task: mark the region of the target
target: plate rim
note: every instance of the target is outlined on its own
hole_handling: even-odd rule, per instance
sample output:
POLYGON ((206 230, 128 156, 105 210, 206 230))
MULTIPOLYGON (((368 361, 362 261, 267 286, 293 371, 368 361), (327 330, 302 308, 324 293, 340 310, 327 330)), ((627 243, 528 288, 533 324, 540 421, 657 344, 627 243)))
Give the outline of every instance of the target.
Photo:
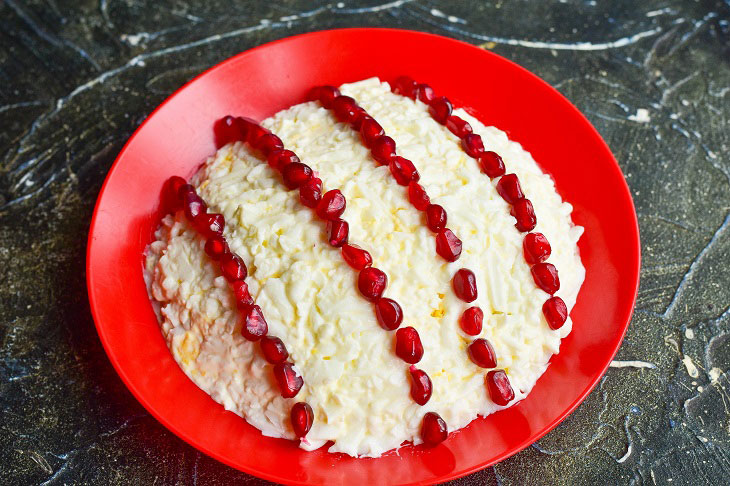
MULTIPOLYGON (((563 94, 540 77, 506 57, 463 41, 437 34, 409 29, 378 27, 350 27, 313 31, 284 37, 250 48, 216 63, 180 86, 151 111, 129 137, 108 170, 95 202, 87 239, 86 264, 86 283, 91 312, 96 330, 106 354, 125 386, 135 398, 161 425, 195 449, 232 468, 263 479, 291 484, 314 484, 306 481, 299 481, 264 470, 241 467, 206 447, 197 443, 185 432, 164 418, 136 387, 125 371, 99 322, 95 289, 93 285, 94 275, 91 264, 94 245, 94 237, 100 205, 111 177, 131 145, 150 120, 179 94, 200 79, 232 62, 258 51, 281 43, 292 42, 304 37, 325 36, 345 31, 365 33, 380 32, 420 36, 436 38, 440 41, 469 48, 481 55, 494 56, 550 90, 580 118, 600 143, 601 150, 612 160, 611 170, 619 175, 621 183, 619 187, 629 201, 633 217, 631 223, 635 237, 635 264, 631 270, 633 288, 630 289, 631 305, 622 313, 620 337, 610 351, 610 358, 571 404, 539 431, 533 434, 517 446, 490 459, 459 470, 454 470, 438 478, 439 482, 456 479, 494 465, 520 452, 546 435, 570 415, 596 387, 606 373, 624 340, 635 310, 640 280, 641 254, 640 229, 635 204, 625 177, 609 146, 595 127, 579 109, 563 94)), ((418 482, 404 484, 422 484, 418 482)), ((484 419, 478 416, 475 420, 484 419)))

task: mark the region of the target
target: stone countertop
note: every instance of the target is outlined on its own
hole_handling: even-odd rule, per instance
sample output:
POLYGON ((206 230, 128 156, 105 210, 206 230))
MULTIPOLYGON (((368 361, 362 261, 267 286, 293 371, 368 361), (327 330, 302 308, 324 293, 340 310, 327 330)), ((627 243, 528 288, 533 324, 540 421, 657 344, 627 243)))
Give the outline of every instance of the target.
POLYGON ((592 121, 614 152, 630 186, 639 215, 643 253, 642 279, 634 318, 614 364, 584 403, 563 423, 537 443, 502 463, 454 482, 462 484, 722 484, 730 475, 729 388, 730 346, 730 76, 730 2, 726 0, 504 1, 480 2, 356 0, 328 3, 299 0, 255 2, 123 1, 6 0, 0 3, 0 362, 0 484, 196 484, 263 483, 206 457, 168 432, 142 408, 122 384, 103 352, 89 312, 84 275, 86 237, 94 203, 105 174, 125 141, 152 110, 185 81, 219 61, 264 42, 312 30, 351 26, 391 26, 433 32, 473 43, 519 63, 560 90, 592 121))

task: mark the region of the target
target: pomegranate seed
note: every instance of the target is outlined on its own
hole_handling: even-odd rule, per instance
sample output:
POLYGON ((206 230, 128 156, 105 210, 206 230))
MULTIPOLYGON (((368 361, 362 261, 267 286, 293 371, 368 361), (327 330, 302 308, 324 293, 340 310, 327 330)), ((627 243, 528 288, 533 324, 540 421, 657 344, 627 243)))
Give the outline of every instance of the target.
POLYGON ((308 433, 312 426, 314 418, 313 410, 310 405, 305 402, 297 402, 292 408, 290 413, 292 426, 296 437, 300 438, 304 437, 308 433))
POLYGON ((319 101, 320 94, 322 87, 318 86, 317 86, 310 89, 305 96, 305 101, 319 101))
POLYGON ((191 184, 187 183, 180 186, 178 190, 178 197, 184 207, 185 200, 188 194, 197 194, 195 188, 191 184))
POLYGON ((536 225, 536 216, 531 201, 525 198, 522 198, 513 204, 510 214, 516 218, 516 227, 519 231, 526 232, 533 230, 536 225))
POLYGON ((236 119, 232 116, 228 115, 217 121, 214 125, 214 132, 216 136, 216 146, 221 147, 229 143, 237 141, 241 139, 241 133, 236 122, 236 119))
POLYGON ((507 174, 501 177, 497 183, 496 188, 501 197, 509 204, 513 204, 524 197, 518 178, 515 174, 511 173, 512 174, 507 174))
POLYGON ((450 262, 456 261, 460 256, 462 249, 462 242, 450 229, 445 228, 439 232, 436 237, 436 251, 441 257, 450 262))
POLYGON ((543 263, 545 262, 536 264, 531 267, 531 272, 536 285, 546 292, 552 295, 560 288, 560 284, 557 270, 555 266, 549 263, 543 263))
POLYGON ((176 211, 182 207, 182 198, 179 196, 181 187, 186 186, 186 181, 182 178, 178 176, 172 176, 167 180, 163 191, 164 195, 164 199, 166 202, 166 207, 172 212, 176 211))
POLYGON ((265 358, 269 363, 274 364, 282 363, 288 358, 289 354, 283 342, 280 338, 272 336, 265 336, 261 338, 260 345, 265 358))
POLYGON ((338 248, 347 243, 349 234, 349 224, 345 221, 341 219, 337 219, 328 221, 327 226, 328 241, 331 246, 338 248))
POLYGON ((551 247, 546 237, 541 233, 528 233, 523 240, 523 247, 524 257, 528 264, 535 264, 545 261, 551 254, 551 247))
POLYGON ((460 319, 460 326, 465 333, 469 335, 478 335, 482 330, 484 313, 478 306, 474 306, 465 310, 460 319))
POLYGON ((424 103, 428 104, 434 99, 435 95, 433 88, 426 84, 421 83, 416 86, 413 97, 414 99, 418 99, 424 103))
POLYGON ((321 179, 313 177, 300 186, 300 200, 303 205, 310 208, 315 208, 322 197, 322 183, 321 179))
POLYGON ((374 159, 382 164, 387 164, 395 155, 396 146, 395 142, 390 136, 382 135, 374 140, 371 147, 371 152, 374 159))
POLYGON ((372 257, 367 251, 355 245, 349 244, 345 244, 342 248, 342 255, 347 264, 351 266, 355 270, 359 271, 372 265, 372 257))
POLYGON ((254 301, 249 291, 248 285, 242 280, 237 280, 231 283, 231 287, 236 301, 236 305, 239 310, 248 310, 248 307, 253 305, 254 301))
POLYGON ((298 188, 313 177, 313 172, 311 168, 305 164, 300 162, 295 162, 284 166, 282 173, 282 177, 285 184, 289 189, 294 189, 298 188))
POLYGON ((253 120, 249 118, 243 117, 236 117, 235 122, 239 131, 239 135, 236 140, 238 141, 245 142, 248 140, 248 135, 250 131, 254 127, 259 125, 253 120))
POLYGON ((442 206, 434 204, 429 204, 426 208, 427 225, 430 230, 437 233, 445 228, 447 221, 447 216, 446 212, 442 206))
POLYGON ((489 341, 482 338, 480 338, 473 341, 468 347, 467 352, 472 362, 483 368, 493 368, 497 366, 496 354, 493 347, 489 341))
POLYGON ((432 384, 428 374, 412 365, 409 370, 411 375, 411 396, 416 403, 420 405, 425 405, 430 399, 432 392, 432 384))
POLYGON ((361 128, 363 122, 366 118, 370 118, 366 111, 362 107, 357 106, 353 114, 352 119, 350 123, 353 129, 359 131, 361 128))
POLYGON ((196 218, 194 222, 198 230, 201 232, 204 237, 208 237, 218 235, 222 235, 225 224, 225 220, 223 214, 213 213, 204 213, 206 214, 201 214, 196 218))
POLYGON ((415 81, 409 77, 405 76, 401 76, 395 80, 394 84, 392 89, 394 93, 400 94, 407 97, 414 98, 414 92, 417 86, 415 81))
POLYGON ((420 361, 423 355, 423 347, 418 332, 412 327, 404 327, 406 328, 401 328, 396 331, 396 355, 406 362, 412 364, 414 364, 420 361))
POLYGON ((211 257, 212 259, 217 261, 225 254, 230 252, 229 246, 224 238, 220 235, 214 235, 207 239, 204 249, 207 255, 211 257))
POLYGON ((267 159, 269 164, 272 168, 277 170, 281 170, 287 165, 292 163, 296 163, 301 162, 299 158, 293 151, 284 149, 285 150, 275 150, 269 153, 267 159))
POLYGON ((387 276, 382 270, 372 267, 368 267, 360 271, 358 277, 358 288, 364 297, 369 301, 374 302, 380 299, 387 285, 387 276))
POLYGON ((421 430, 421 438, 426 446, 434 446, 444 441, 448 435, 448 429, 444 420, 435 412, 429 412, 424 415, 421 430))
POLYGON ((329 109, 333 107, 334 101, 336 98, 340 96, 340 91, 336 88, 332 86, 319 86, 318 97, 320 102, 324 108, 329 109))
POLYGON ((384 131, 381 125, 376 121, 370 117, 365 117, 361 124, 360 131, 361 137, 364 143, 368 148, 372 148, 375 140, 384 135, 384 131))
POLYGON ((413 163, 408 159, 398 156, 394 156, 389 163, 389 168, 397 183, 404 186, 408 185, 412 181, 416 182, 421 178, 413 163))
POLYGON ((241 331, 244 338, 250 341, 257 341, 267 334, 268 330, 267 323, 259 306, 257 305, 248 305, 243 311, 243 323, 241 331))
POLYGON ((476 299, 478 294, 476 280, 474 273, 470 270, 462 268, 455 273, 452 282, 455 293, 458 298, 466 302, 472 302, 476 299))
POLYGON ((451 116, 453 109, 451 102, 446 98, 442 96, 434 99, 430 102, 429 112, 431 115, 438 123, 445 124, 449 116, 451 116))
POLYGON ((492 151, 482 153, 478 160, 481 170, 489 177, 493 179, 505 174, 505 167, 502 159, 499 155, 492 151))
POLYGON ((292 398, 297 395, 304 383, 303 379, 294 369, 292 364, 288 362, 284 362, 275 365, 273 369, 274 375, 278 383, 281 393, 284 398, 292 398))
POLYGON ((415 181, 411 181, 408 186, 408 193, 409 199, 412 205, 417 209, 422 211, 426 209, 430 202, 430 198, 423 187, 415 181))
POLYGON ((245 279, 247 275, 247 269, 242 259, 234 253, 226 253, 221 257, 220 262, 221 271, 224 277, 230 282, 245 279))
POLYGON ((542 309, 549 326, 551 329, 555 330, 560 329, 567 319, 568 313, 567 307, 564 301, 559 297, 553 296, 544 303, 542 309))
POLYGON ((282 141, 278 136, 271 133, 267 133, 257 138, 255 142, 256 144, 255 148, 259 149, 266 157, 275 150, 282 150, 284 146, 282 141))
POLYGON ((496 405, 504 406, 514 399, 515 395, 508 378, 504 370, 494 370, 489 372, 488 372, 485 379, 488 392, 491 399, 496 405))
MULTIPOLYGON (((191 223, 201 215, 205 214, 207 210, 207 204, 193 191, 185 193, 184 200, 184 208, 186 216, 191 223)), ((187 185, 180 188, 184 189, 187 185)))
POLYGON ((322 196, 316 208, 316 213, 318 217, 324 220, 333 220, 339 218, 343 213, 346 207, 346 199, 338 189, 334 189, 327 192, 322 196))
POLYGON ((337 119, 342 122, 350 124, 352 123, 355 117, 355 112, 358 107, 354 99, 348 96, 341 96, 335 97, 332 108, 337 119))
POLYGON ((387 298, 381 298, 375 303, 376 311, 376 316, 380 325, 386 330, 394 330, 398 328, 402 322, 403 318, 403 313, 399 304, 394 300, 387 298))
POLYGON ((250 123, 246 126, 248 126, 246 136, 246 141, 254 148, 259 149, 258 144, 258 140, 265 135, 269 134, 270 132, 259 125, 254 123, 250 123))
POLYGON ((478 134, 470 133, 465 136, 462 140, 462 146, 465 152, 470 156, 474 158, 478 158, 484 151, 484 147, 482 139, 478 134))
POLYGON ((473 130, 470 124, 461 118, 455 115, 450 115, 446 121, 446 127, 455 135, 460 138, 464 138, 466 135, 471 134, 473 130))

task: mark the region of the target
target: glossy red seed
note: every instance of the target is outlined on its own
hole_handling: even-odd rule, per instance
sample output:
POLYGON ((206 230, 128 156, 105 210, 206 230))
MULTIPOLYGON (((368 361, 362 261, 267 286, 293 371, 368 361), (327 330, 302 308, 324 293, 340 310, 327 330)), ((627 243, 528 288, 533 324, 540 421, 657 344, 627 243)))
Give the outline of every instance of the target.
POLYGON ((460 319, 460 327, 467 335, 478 335, 482 330, 484 313, 479 307, 474 306, 465 310, 460 319))
POLYGON ((198 216, 195 220, 196 227, 204 237, 208 237, 216 235, 222 235, 225 224, 225 219, 223 215, 218 213, 206 213, 198 216))
POLYGON ((551 247, 546 237, 541 233, 528 233, 523 240, 523 247, 524 257, 527 263, 531 265, 545 261, 551 254, 551 247))
POLYGON ((536 216, 531 201, 528 199, 524 198, 515 202, 512 207, 510 214, 517 220, 515 225, 518 230, 522 232, 527 232, 533 230, 536 225, 536 216))
POLYGON ((351 266, 354 269, 359 271, 372 265, 372 257, 367 251, 355 245, 349 244, 345 244, 342 248, 342 255, 347 264, 351 266))
POLYGON ((338 89, 332 86, 327 85, 319 87, 318 98, 320 102, 324 108, 329 109, 333 107, 334 101, 336 97, 340 96, 340 93, 338 89))
POLYGON ((450 115, 446 121, 446 127, 455 135, 460 138, 464 138, 466 135, 471 134, 473 130, 470 124, 461 118, 455 115, 450 115))
POLYGON ((418 84, 414 90, 414 99, 418 99, 424 103, 429 104, 435 97, 434 89, 427 84, 422 83, 418 84))
POLYGON ((260 339, 268 333, 268 326, 261 309, 258 305, 248 305, 243 311, 242 335, 249 341, 256 341, 260 339))
POLYGON ((376 139, 384 135, 384 131, 381 125, 376 121, 370 117, 366 117, 362 121, 360 129, 360 133, 364 144, 369 148, 371 148, 376 139))
POLYGON ((204 247, 206 254, 214 260, 218 260, 225 254, 230 252, 229 246, 226 241, 221 235, 215 235, 208 238, 206 242, 204 247))
POLYGON ((441 257, 450 262, 458 260, 462 250, 462 242, 450 229, 445 228, 439 232, 436 237, 436 251, 441 257))
POLYGON ((182 185, 181 185, 178 190, 178 197, 183 205, 188 194, 197 194, 195 188, 191 184, 187 183, 182 185))
POLYGON ((246 140, 252 147, 257 149, 259 148, 258 143, 259 139, 265 135, 269 134, 270 132, 264 128, 259 125, 254 123, 251 123, 246 126, 248 126, 246 136, 246 140))
POLYGON ((245 279, 247 275, 247 269, 242 259, 234 253, 226 253, 221 257, 220 262, 221 271, 224 277, 230 282, 245 279))
POLYGON ((437 233, 445 228, 447 221, 447 214, 443 207, 439 205, 435 204, 429 204, 426 208, 426 213, 427 225, 430 230, 437 233))
POLYGON ((248 135, 251 129, 259 125, 255 121, 249 118, 243 117, 236 117, 235 120, 236 125, 239 131, 239 135, 236 140, 239 141, 246 142, 248 139, 248 135))
POLYGON ((297 402, 292 408, 290 414, 291 421, 294 432, 297 437, 300 438, 305 437, 313 425, 314 415, 313 411, 310 405, 305 402, 297 402))
POLYGON ((300 200, 303 205, 310 208, 315 208, 321 199, 322 197, 322 181, 318 178, 313 177, 300 186, 300 200))
POLYGON ((323 194, 321 199, 317 205, 316 209, 316 213, 318 217, 324 220, 333 220, 339 218, 343 213, 346 207, 346 202, 345 198, 339 190, 334 189, 323 194))
POLYGON ((301 162, 299 158, 293 151, 284 149, 278 149, 280 150, 275 150, 269 153, 267 160, 270 166, 276 170, 280 170, 289 164, 301 162))
POLYGON ((397 183, 404 186, 408 185, 412 181, 417 182, 421 178, 413 163, 408 159, 398 156, 394 156, 389 163, 389 168, 397 183))
POLYGON ((444 420, 435 412, 429 412, 424 415, 421 430, 421 438, 426 446, 432 447, 437 445, 445 440, 448 435, 448 429, 444 420))
POLYGON ((488 393, 492 401, 497 405, 504 406, 514 399, 515 395, 508 378, 504 370, 494 370, 487 373, 485 380, 488 393))
POLYGON ((283 167, 282 174, 282 178, 286 186, 290 189, 294 189, 298 188, 313 177, 313 171, 309 166, 300 162, 294 162, 283 167))
POLYGON ((263 336, 260 341, 260 346, 266 361, 272 364, 276 364, 284 362, 288 358, 289 354, 283 342, 280 338, 273 336, 263 336))
POLYGON ((505 174, 505 167, 502 158, 496 153, 491 151, 487 151, 480 156, 478 160, 482 172, 492 179, 501 176, 505 174))
POLYGON ((275 150, 282 150, 284 145, 280 138, 273 134, 269 133, 264 135, 263 135, 256 140, 256 147, 262 152, 264 156, 268 156, 272 152, 275 150))
POLYGON ((496 354, 493 347, 489 341, 482 338, 480 338, 475 340, 468 346, 467 351, 470 358, 477 366, 484 368, 493 368, 497 366, 496 354))
POLYGON ((496 188, 501 197, 509 204, 513 204, 524 197, 518 178, 516 174, 510 173, 512 174, 507 174, 501 177, 497 183, 496 188))
POLYGON ((356 112, 358 107, 354 99, 348 96, 339 96, 334 99, 332 108, 337 119, 342 122, 350 124, 354 121, 356 112))
POLYGON ((424 188, 421 185, 414 181, 411 181, 408 186, 408 192, 409 200, 414 207, 419 210, 425 210, 430 203, 430 199, 424 188))
POLYGON ((429 112, 434 119, 441 124, 445 124, 449 116, 451 116, 453 109, 451 102, 445 97, 439 97, 432 100, 429 107, 429 112))
POLYGON ((165 202, 166 208, 170 211, 176 211, 183 206, 183 202, 180 196, 180 188, 186 185, 186 181, 182 178, 178 176, 172 176, 166 181, 163 192, 164 196, 163 198, 165 202))
POLYGON ((214 123, 214 131, 216 139, 216 146, 221 147, 227 144, 241 139, 241 133, 236 122, 235 117, 228 115, 214 123))
POLYGON ((536 264, 531 267, 531 272, 536 285, 546 292, 552 295, 560 289, 560 284, 557 270, 554 265, 545 262, 536 264))
POLYGON ((411 377, 411 397, 418 405, 425 405, 429 400, 432 394, 432 383, 428 375, 423 371, 412 365, 409 370, 411 377))
POLYGON ((380 299, 387 285, 387 276, 382 270, 372 267, 368 267, 360 271, 358 275, 358 288, 362 295, 369 301, 374 302, 380 299))
POLYGON ((374 159, 382 164, 388 164, 395 155, 396 147, 395 141, 390 137, 386 135, 382 135, 374 140, 371 147, 371 152, 374 159))
POLYGON ((457 271, 454 276, 452 282, 455 293, 458 298, 466 302, 472 302, 476 299, 478 294, 475 274, 469 269, 462 268, 457 271))
POLYGON ((305 96, 305 100, 308 101, 319 101, 320 93, 322 87, 318 86, 317 86, 310 89, 305 96))
POLYGON ((403 313, 399 304, 391 298, 380 298, 375 304, 377 320, 383 329, 388 330, 394 330, 399 327, 403 320, 403 313))
POLYGON ((555 330, 560 329, 567 319, 568 313, 567 307, 564 301, 559 297, 553 296, 544 303, 542 309, 548 324, 551 329, 555 330))
POLYGON ((474 158, 478 158, 484 151, 484 147, 482 139, 479 135, 471 133, 462 138, 462 146, 465 152, 470 156, 474 158))
POLYGON ((304 383, 303 379, 294 369, 292 364, 288 362, 284 362, 275 365, 273 369, 274 375, 281 391, 281 395, 285 398, 292 398, 297 395, 304 383))
MULTIPOLYGON (((192 223, 200 216, 206 213, 207 209, 207 205, 193 190, 184 194, 183 206, 187 219, 192 223)), ((180 188, 184 189, 187 185, 180 188)))
POLYGON ((361 128, 363 122, 366 118, 370 118, 367 113, 364 109, 358 106, 354 111, 353 115, 352 115, 350 123, 353 129, 359 131, 361 128))
POLYGON ((409 77, 405 76, 401 76, 394 81, 392 89, 394 93, 400 94, 409 97, 413 98, 415 90, 417 86, 415 81, 409 77))
POLYGON ((412 327, 404 327, 406 328, 401 328, 396 331, 396 355, 406 362, 412 364, 414 364, 420 361, 423 355, 424 350, 418 332, 412 327))
POLYGON ((347 243, 349 235, 349 224, 345 221, 341 219, 337 219, 328 221, 327 226, 328 241, 331 246, 338 248, 347 243))
POLYGON ((236 303, 237 308, 244 311, 248 310, 248 307, 254 304, 254 300, 250 294, 248 286, 243 280, 237 280, 230 283, 231 287, 236 303))

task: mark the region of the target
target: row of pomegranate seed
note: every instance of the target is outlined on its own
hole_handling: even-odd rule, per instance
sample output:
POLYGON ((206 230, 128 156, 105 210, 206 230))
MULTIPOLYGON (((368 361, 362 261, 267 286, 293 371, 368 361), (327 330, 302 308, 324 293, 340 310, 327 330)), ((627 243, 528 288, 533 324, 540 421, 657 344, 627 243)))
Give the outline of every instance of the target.
MULTIPOLYGON (((247 275, 247 268, 241 257, 231 251, 223 235, 225 221, 222 214, 208 212, 208 206, 196 192, 194 187, 178 176, 172 176, 167 183, 167 200, 170 208, 174 211, 182 209, 189 221, 202 237, 206 239, 204 250, 209 257, 218 263, 223 275, 229 283, 235 297, 237 308, 241 311, 242 317, 241 333, 248 341, 258 341, 263 355, 267 361, 273 365, 273 372, 283 398, 292 398, 296 396, 303 385, 303 378, 296 373, 291 362, 287 361, 289 354, 284 344, 280 338, 268 335, 268 326, 261 309, 254 301, 244 280, 247 275)), ((292 426, 297 437, 304 437, 311 428, 313 421, 313 411, 306 402, 297 402, 292 408, 290 413, 292 426)))
MULTIPOLYGON (((408 187, 409 200, 417 210, 426 212, 427 227, 436 233, 436 249, 438 254, 448 261, 452 262, 458 259, 462 250, 462 243, 450 229, 446 228, 447 214, 442 206, 430 203, 430 199, 426 191, 418 182, 420 178, 417 170, 411 161, 397 155, 395 141, 386 135, 381 125, 350 97, 341 95, 338 89, 331 86, 323 86, 312 89, 309 99, 318 100, 324 107, 333 111, 337 119, 359 131, 363 142, 371 151, 373 157, 379 164, 387 164, 397 183, 408 187)), ((503 406, 515 397, 504 370, 496 370, 487 376, 487 387, 493 400, 503 406), (499 383, 499 387, 489 386, 499 383)), ((468 348, 468 354, 471 360, 480 367, 493 368, 497 367, 495 351, 487 339, 480 338, 473 341, 468 348)), ((475 276, 470 270, 462 269, 454 275, 453 284, 456 295, 465 302, 474 302, 477 293, 475 276)), ((422 404, 426 402, 430 396, 431 383, 425 373, 412 367, 412 395, 415 401, 422 404)), ((462 328, 467 334, 478 335, 482 330, 483 312, 476 305, 466 310, 460 320, 462 328)), ((405 340, 409 347, 404 351, 411 352, 415 349, 422 355, 423 351, 417 333, 413 330, 416 335, 405 340)))
POLYGON ((445 97, 436 97, 433 89, 425 84, 420 84, 403 75, 394 82, 392 88, 393 92, 421 101, 429 106, 429 112, 434 120, 444 125, 455 135, 460 138, 463 150, 477 161, 482 171, 491 179, 499 178, 496 188, 501 197, 511 206, 511 214, 516 220, 516 228, 522 232, 528 232, 523 242, 523 248, 526 261, 531 265, 531 272, 536 285, 552 296, 543 305, 543 313, 551 329, 559 329, 567 319, 567 307, 562 299, 554 295, 560 287, 557 269, 545 260, 550 256, 551 248, 545 236, 540 233, 530 233, 536 226, 536 217, 531 201, 525 197, 516 174, 505 174, 506 170, 503 161, 499 155, 492 151, 486 151, 481 137, 474 133, 469 123, 452 113, 454 105, 445 97))
MULTIPOLYGON (((294 152, 284 149, 283 143, 278 136, 269 132, 254 122, 243 118, 225 117, 222 123, 230 129, 224 141, 245 141, 263 154, 271 167, 281 172, 284 184, 290 189, 299 189, 300 203, 315 210, 316 215, 327 223, 328 241, 331 246, 340 248, 343 259, 355 270, 359 272, 357 282, 358 288, 363 297, 374 304, 376 317, 382 328, 389 331, 396 330, 396 354, 404 361, 413 365, 422 359, 423 347, 417 331, 412 327, 399 328, 403 320, 402 307, 394 300, 383 296, 388 280, 387 275, 381 270, 372 266, 373 261, 369 252, 357 246, 348 243, 349 225, 341 217, 346 207, 346 200, 341 191, 334 189, 322 194, 322 182, 308 165, 304 164, 294 152)), ((429 400, 432 393, 432 385, 427 373, 411 366, 411 396, 417 404, 423 405, 429 400)))

